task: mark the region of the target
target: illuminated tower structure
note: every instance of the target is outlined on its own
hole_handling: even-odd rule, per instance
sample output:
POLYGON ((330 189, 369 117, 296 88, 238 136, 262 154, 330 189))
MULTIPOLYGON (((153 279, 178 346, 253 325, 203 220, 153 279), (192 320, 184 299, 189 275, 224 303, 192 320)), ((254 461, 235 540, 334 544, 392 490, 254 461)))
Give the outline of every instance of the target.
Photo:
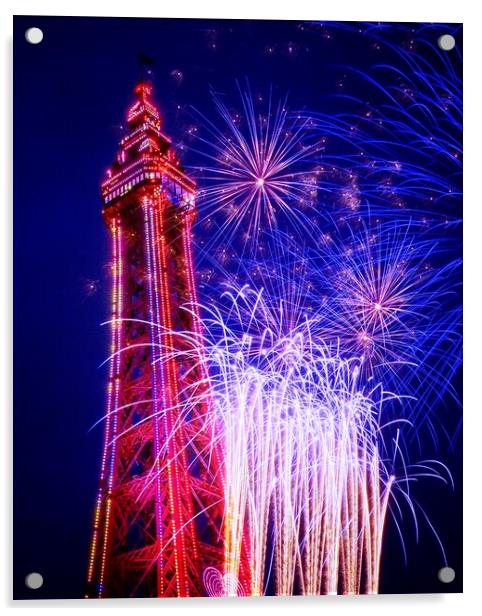
POLYGON ((188 366, 162 352, 176 344, 170 332, 178 330, 198 331, 199 323, 192 313, 179 308, 184 304, 197 305, 191 239, 195 208, 195 184, 184 172, 168 137, 162 132, 160 115, 151 98, 151 85, 144 80, 135 87, 135 101, 128 111, 126 133, 120 142, 116 160, 102 185, 103 215, 112 236, 112 286, 111 347, 104 443, 88 573, 88 597, 162 596, 203 596, 202 573, 207 566, 223 569, 222 523, 223 503, 219 455, 210 447, 209 435, 203 435, 202 420, 207 402, 192 405, 188 416, 183 405, 187 381, 198 382, 202 367, 188 366))

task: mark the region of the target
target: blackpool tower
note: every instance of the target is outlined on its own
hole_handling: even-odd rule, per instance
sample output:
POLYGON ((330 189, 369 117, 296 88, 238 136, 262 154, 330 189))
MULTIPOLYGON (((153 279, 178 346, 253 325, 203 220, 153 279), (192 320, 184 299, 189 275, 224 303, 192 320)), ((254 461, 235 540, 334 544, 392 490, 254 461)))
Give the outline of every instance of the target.
POLYGON ((183 311, 182 305, 197 306, 192 250, 192 226, 195 214, 195 184, 184 172, 168 137, 163 133, 160 114, 151 97, 152 85, 142 80, 135 88, 135 99, 127 114, 127 130, 120 142, 116 158, 102 187, 103 217, 111 233, 112 251, 111 341, 105 417, 105 432, 88 570, 87 597, 203 596, 202 573, 208 566, 222 570, 223 548, 222 538, 223 508, 222 484, 219 455, 209 447, 209 435, 203 435, 202 422, 207 396, 199 396, 204 402, 186 405, 183 397, 191 380, 206 384, 207 379, 197 373, 202 367, 185 365, 185 361, 163 350, 175 348, 175 331, 197 331, 196 307, 183 311))

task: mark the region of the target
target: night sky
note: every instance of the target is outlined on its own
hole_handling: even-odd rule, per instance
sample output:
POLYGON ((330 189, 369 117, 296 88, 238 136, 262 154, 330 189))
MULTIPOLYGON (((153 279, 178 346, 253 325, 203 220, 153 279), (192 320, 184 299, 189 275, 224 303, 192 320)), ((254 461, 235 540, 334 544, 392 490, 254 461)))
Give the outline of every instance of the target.
MULTIPOLYGON (((103 413, 106 369, 99 367, 108 353, 108 329, 101 326, 109 310, 109 236, 101 216, 99 185, 114 157, 131 91, 140 75, 139 52, 153 58, 155 97, 163 113, 165 130, 177 143, 184 142, 186 127, 192 123, 192 106, 209 116, 212 105, 209 87, 220 93, 236 93, 235 81, 248 79, 254 94, 272 87, 275 94, 288 94, 291 107, 329 111, 336 85, 348 63, 365 72, 380 57, 364 37, 340 29, 333 37, 321 36, 319 28, 297 22, 28 17, 14 18, 14 254, 15 258, 14 387, 14 585, 16 598, 83 597, 93 507, 98 478, 102 427, 91 428, 103 413), (34 592, 24 588, 24 576, 34 570, 43 574, 44 588, 34 592), (45 38, 39 46, 26 43, 23 32, 32 25, 42 28, 45 38)), ((443 564, 434 537, 423 531, 417 545, 411 526, 406 533, 407 566, 393 525, 389 524, 382 568, 381 592, 449 592, 461 590, 461 485, 460 454, 445 450, 444 458, 451 466, 456 481, 456 492, 432 485, 426 508, 442 537, 450 565, 457 571, 457 579, 449 588, 439 583, 436 574, 443 564)), ((458 33, 456 25, 449 25, 446 31, 458 33)), ((185 165, 197 162, 184 155, 185 165)))

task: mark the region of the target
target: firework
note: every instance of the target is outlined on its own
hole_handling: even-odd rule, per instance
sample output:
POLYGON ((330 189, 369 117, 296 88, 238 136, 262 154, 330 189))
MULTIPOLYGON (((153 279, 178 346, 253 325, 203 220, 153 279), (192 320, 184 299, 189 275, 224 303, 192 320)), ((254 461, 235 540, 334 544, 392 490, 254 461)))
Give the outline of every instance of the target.
MULTIPOLYGON (((258 113, 251 92, 240 90, 242 113, 231 110, 215 95, 218 123, 203 118, 203 130, 191 132, 205 163, 197 165, 201 214, 198 228, 201 288, 206 299, 199 305, 186 307, 197 326, 190 332, 159 330, 157 362, 179 366, 180 419, 160 449, 160 460, 183 424, 196 442, 196 431, 211 435, 205 451, 186 445, 190 467, 213 456, 219 463, 217 482, 222 485, 223 515, 222 526, 223 568, 206 567, 202 580, 208 596, 281 594, 374 593, 378 591, 383 532, 388 512, 403 540, 407 506, 419 535, 418 511, 444 547, 423 508, 414 497, 410 483, 429 476, 451 484, 451 474, 442 462, 430 459, 413 464, 412 438, 420 443, 421 426, 428 425, 436 443, 438 411, 450 394, 458 402, 454 385, 461 361, 459 220, 461 167, 459 83, 440 77, 413 52, 392 48, 401 60, 395 69, 386 64, 374 67, 370 74, 352 74, 372 102, 340 96, 337 114, 288 113, 285 100, 277 105, 269 96, 264 113, 258 113), (223 295, 219 289, 222 278, 233 285, 223 295)), ((164 469, 154 464, 146 483, 155 482, 164 469)), ((163 408, 155 412, 161 417, 171 410, 163 408)))
POLYGON ((460 259, 447 257, 439 243, 410 225, 378 225, 340 236, 308 254, 310 282, 306 290, 323 323, 323 337, 327 342, 338 343, 343 356, 363 358, 363 374, 366 382, 373 378, 386 386, 414 397, 419 407, 444 395, 460 363, 460 286, 455 282, 461 266, 460 259))
POLYGON ((216 124, 200 113, 204 130, 197 134, 195 151, 203 162, 195 167, 200 177, 199 205, 201 220, 212 227, 216 225, 215 239, 218 244, 221 237, 229 243, 241 234, 245 245, 255 246, 262 228, 276 228, 281 221, 287 221, 294 229, 311 230, 308 213, 314 209, 318 189, 315 169, 310 159, 321 147, 320 141, 310 128, 308 119, 301 121, 288 113, 286 98, 275 103, 270 92, 265 105, 260 101, 261 111, 257 106, 249 89, 239 88, 241 112, 231 111, 218 95, 213 94, 214 105, 220 121, 216 124))
MULTIPOLYGON (((301 321, 293 329, 284 317, 285 309, 257 292, 244 288, 227 292, 220 301, 225 306, 204 307, 203 326, 207 334, 177 333, 183 340, 164 353, 189 354, 191 365, 207 364, 210 375, 210 411, 205 417, 205 426, 222 445, 224 453, 224 571, 207 574, 206 589, 217 594, 238 594, 242 548, 246 547, 250 564, 249 588, 243 587, 242 594, 263 595, 271 583, 277 595, 377 592, 382 535, 393 478, 385 467, 379 450, 381 406, 392 396, 378 387, 366 391, 359 386, 360 360, 344 360, 320 338, 316 321, 301 321)), ((196 406, 200 398, 186 386, 186 401, 196 406)))
POLYGON ((457 221, 461 218, 462 172, 462 96, 461 77, 457 67, 461 61, 460 50, 448 55, 437 48, 437 36, 443 31, 440 26, 421 26, 413 36, 414 40, 395 42, 393 36, 396 29, 390 26, 390 36, 385 36, 386 25, 371 26, 339 25, 337 29, 348 29, 354 36, 369 37, 376 49, 383 51, 383 61, 375 61, 366 73, 346 66, 340 68, 350 89, 350 96, 341 91, 335 96, 337 113, 300 112, 300 116, 310 122, 312 129, 318 132, 325 145, 322 157, 315 160, 319 165, 320 181, 324 190, 323 206, 332 209, 337 220, 366 218, 363 206, 369 205, 371 214, 386 220, 425 221, 426 225, 457 221))
POLYGON ((461 362, 460 283, 458 276, 462 259, 453 256, 450 247, 416 223, 371 223, 369 218, 367 225, 347 225, 341 230, 334 227, 329 235, 322 236, 319 246, 304 246, 284 233, 269 234, 264 244, 268 247, 263 261, 243 258, 234 263, 235 277, 223 268, 220 275, 237 283, 265 289, 265 297, 278 298, 284 308, 280 314, 266 313, 266 318, 272 318, 271 328, 294 329, 306 319, 316 319, 318 336, 329 346, 336 349, 344 359, 361 359, 360 378, 365 386, 375 382, 408 397, 404 405, 405 412, 416 411, 420 417, 417 426, 425 419, 430 419, 433 400, 441 400, 447 392, 454 394, 452 383, 461 362))

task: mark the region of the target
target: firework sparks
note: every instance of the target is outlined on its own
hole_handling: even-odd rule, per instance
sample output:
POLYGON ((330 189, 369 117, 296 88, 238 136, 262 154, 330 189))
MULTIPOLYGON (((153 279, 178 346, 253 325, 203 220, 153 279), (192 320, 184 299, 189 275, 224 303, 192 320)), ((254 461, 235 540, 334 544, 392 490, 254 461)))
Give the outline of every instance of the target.
MULTIPOLYGON (((292 330, 280 311, 259 293, 244 288, 226 293, 227 311, 223 314, 219 307, 207 308, 203 323, 207 334, 201 338, 188 332, 181 333, 183 351, 171 350, 175 355, 188 353, 193 366, 206 361, 210 372, 212 404, 210 414, 205 418, 211 433, 224 444, 224 536, 225 564, 223 574, 210 572, 206 583, 213 592, 224 594, 239 593, 234 582, 240 578, 241 553, 244 545, 250 557, 250 583, 242 592, 249 595, 264 595, 268 578, 274 580, 276 595, 291 595, 296 590, 301 594, 377 592, 383 528, 393 479, 385 468, 379 452, 381 406, 391 395, 377 388, 365 392, 359 385, 360 361, 343 360, 319 338, 316 322, 304 321, 292 330)), ((198 404, 198 397, 187 394, 190 404, 198 404)))

